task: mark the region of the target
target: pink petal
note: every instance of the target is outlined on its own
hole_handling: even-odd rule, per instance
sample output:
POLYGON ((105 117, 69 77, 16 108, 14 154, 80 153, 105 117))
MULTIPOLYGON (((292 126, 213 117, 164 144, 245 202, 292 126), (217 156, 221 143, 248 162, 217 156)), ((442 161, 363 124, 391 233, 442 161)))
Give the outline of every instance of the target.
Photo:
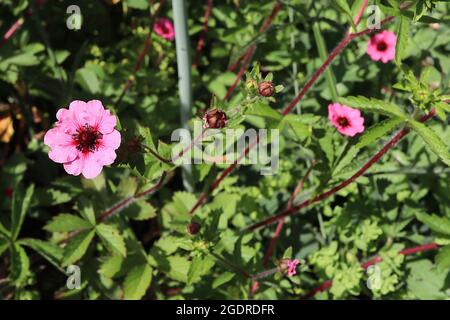
POLYGON ((108 148, 110 148, 114 150, 118 148, 120 146, 121 142, 121 137, 120 133, 116 130, 113 130, 111 133, 103 135, 103 137, 101 141, 102 145, 108 148))
POLYGON ((93 179, 98 176, 101 172, 103 167, 97 160, 99 160, 98 156, 93 156, 93 154, 91 153, 86 153, 88 154, 83 154, 84 160, 82 168, 82 172, 83 176, 87 179, 93 179))
POLYGON ((64 164, 64 168, 67 173, 72 175, 77 176, 82 172, 83 164, 83 158, 81 157, 77 157, 76 159, 71 162, 65 163, 64 164))

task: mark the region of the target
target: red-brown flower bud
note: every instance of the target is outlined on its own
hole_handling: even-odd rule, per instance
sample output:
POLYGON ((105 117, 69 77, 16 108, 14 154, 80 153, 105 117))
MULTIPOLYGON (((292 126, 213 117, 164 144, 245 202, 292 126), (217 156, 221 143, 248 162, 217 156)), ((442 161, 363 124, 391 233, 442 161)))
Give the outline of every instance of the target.
POLYGON ((13 189, 11 187, 7 187, 4 191, 4 195, 9 198, 12 198, 13 194, 13 189))
POLYGON ((225 127, 227 124, 227 118, 226 114, 222 111, 218 109, 212 109, 205 114, 203 118, 204 124, 204 128, 208 128, 219 129, 225 127))
POLYGON ((265 97, 269 97, 273 96, 275 92, 275 88, 272 82, 268 81, 263 81, 258 84, 258 91, 260 95, 265 97))
POLYGON ((188 224, 187 229, 188 233, 192 235, 196 235, 200 230, 201 229, 201 225, 198 223, 192 221, 192 222, 188 224))

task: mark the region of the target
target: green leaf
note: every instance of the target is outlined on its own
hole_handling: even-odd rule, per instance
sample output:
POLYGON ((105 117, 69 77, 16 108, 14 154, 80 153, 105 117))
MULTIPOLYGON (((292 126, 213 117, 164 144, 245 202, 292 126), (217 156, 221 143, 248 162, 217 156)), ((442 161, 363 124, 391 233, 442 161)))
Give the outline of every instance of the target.
POLYGON ((10 242, 6 239, 0 238, 0 257, 6 249, 10 246, 10 242))
POLYGON ((36 239, 27 238, 25 239, 21 239, 19 243, 22 245, 28 246, 37 252, 51 263, 60 270, 60 268, 64 250, 60 247, 55 244, 36 239))
POLYGON ((9 239, 10 237, 10 232, 5 228, 1 222, 0 223, 0 235, 2 235, 4 237, 9 239))
POLYGON ((29 259, 24 249, 18 244, 14 244, 14 245, 11 249, 11 272, 10 277, 11 279, 17 287, 23 286, 29 272, 29 259))
POLYGON ((90 243, 95 235, 95 230, 93 229, 91 230, 87 230, 82 232, 69 241, 64 250, 63 262, 63 266, 68 266, 82 258, 88 248, 90 243))
POLYGON ((342 12, 346 15, 347 19, 351 25, 355 28, 352 12, 348 3, 347 0, 335 0, 334 2, 342 12))
POLYGON ((406 50, 408 46, 408 41, 410 36, 409 33, 409 21, 407 17, 401 16, 401 17, 398 24, 397 31, 397 35, 398 39, 397 40, 396 49, 395 60, 398 65, 400 65, 402 61, 406 54, 406 50))
POLYGON ((122 211, 123 215, 125 215, 131 218, 131 219, 138 220, 138 221, 147 220, 155 217, 156 215, 156 210, 151 204, 146 201, 142 199, 134 202, 122 211))
MULTIPOLYGON (((320 29, 320 26, 318 22, 313 24, 313 32, 315 40, 317 45, 320 58, 322 61, 326 61, 329 55, 327 51, 326 45, 320 29)), ((331 99, 334 101, 337 101, 339 96, 337 90, 335 77, 331 67, 330 67, 325 70, 325 77, 327 85, 331 95, 331 99)), ((345 0, 346 9, 347 7, 347 12, 351 17, 352 15, 348 6, 347 2, 345 0)), ((352 21, 353 23, 353 18, 352 21)))
POLYGON ((98 272, 102 275, 108 278, 112 278, 121 270, 124 259, 120 256, 116 255, 112 255, 114 256, 107 257, 101 264, 98 272))
POLYGON ((212 288, 215 289, 224 284, 230 281, 234 277, 235 273, 229 272, 228 271, 221 274, 216 278, 214 280, 212 284, 212 288))
POLYGON ((52 232, 68 232, 90 228, 92 227, 91 223, 81 218, 81 217, 69 214, 60 214, 52 219, 44 228, 46 230, 52 232))
POLYGON ((375 142, 379 139, 386 136, 388 134, 402 123, 405 121, 401 118, 397 117, 392 117, 394 118, 387 119, 374 125, 371 127, 365 130, 364 134, 360 136, 357 146, 357 148, 361 148, 365 146, 369 145, 375 142))
POLYGON ((450 245, 448 245, 444 247, 439 249, 439 251, 436 257, 436 263, 439 269, 443 271, 448 270, 450 269, 450 245))
POLYGON ((432 300, 449 298, 448 296, 444 291, 446 278, 448 273, 448 269, 440 273, 429 260, 422 259, 413 261, 407 265, 410 273, 407 279, 407 286, 410 292, 419 299, 432 300))
POLYGON ((119 231, 116 227, 102 223, 96 226, 96 231, 98 235, 107 248, 112 252, 118 254, 122 256, 126 256, 126 249, 124 240, 119 231))
POLYGON ((450 166, 450 155, 449 148, 434 131, 422 123, 414 120, 410 120, 410 124, 413 129, 419 134, 431 151, 435 153, 444 163, 450 166))
POLYGON ((152 277, 152 268, 148 264, 144 264, 134 267, 127 275, 124 284, 124 299, 129 300, 138 300, 142 298, 145 294, 147 290, 151 283, 152 277))
POLYGON ((202 279, 202 276, 208 274, 210 270, 214 265, 215 264, 215 260, 208 256, 195 256, 193 259, 188 272, 187 277, 187 284, 190 285, 197 282, 202 279))
POLYGON ((30 185, 26 190, 24 194, 22 187, 17 187, 15 192, 13 194, 12 206, 11 225, 11 236, 14 241, 17 238, 29 207, 32 197, 34 190, 34 185, 30 185))
POLYGON ((91 202, 83 198, 80 202, 79 200, 78 206, 79 212, 82 217, 88 221, 93 225, 97 224, 96 223, 96 217, 94 209, 91 202))
POLYGON ((429 215, 421 212, 416 212, 416 216, 418 220, 425 224, 432 230, 438 233, 445 235, 450 236, 450 219, 445 217, 441 217, 434 214, 433 215, 429 215))
POLYGON ((338 101, 342 104, 346 105, 350 107, 365 111, 382 114, 391 117, 399 117, 403 119, 407 119, 407 115, 396 105, 392 103, 372 98, 368 98, 361 96, 351 96, 344 98, 339 98, 338 101))
POLYGON ((100 90, 100 82, 96 73, 92 70, 88 68, 82 68, 77 70, 75 76, 76 82, 78 82, 83 88, 84 89, 93 94, 98 93, 100 90))

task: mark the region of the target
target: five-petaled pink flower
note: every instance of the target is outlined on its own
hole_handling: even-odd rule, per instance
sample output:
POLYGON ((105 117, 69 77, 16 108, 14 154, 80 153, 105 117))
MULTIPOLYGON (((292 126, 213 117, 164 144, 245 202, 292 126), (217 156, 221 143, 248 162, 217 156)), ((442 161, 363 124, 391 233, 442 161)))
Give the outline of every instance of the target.
POLYGON ((336 103, 328 105, 328 117, 330 121, 337 129, 341 134, 352 137, 359 133, 364 132, 364 119, 361 115, 360 111, 356 109, 353 109, 347 106, 336 103))
POLYGON ((296 268, 299 263, 299 260, 297 259, 293 259, 295 260, 288 260, 287 262, 288 272, 288 276, 292 276, 296 274, 296 268))
POLYGON ((154 30, 156 34, 157 34, 163 38, 170 41, 173 41, 175 34, 174 28, 172 23, 169 19, 165 18, 162 18, 158 19, 154 26, 154 30))
POLYGON ((101 102, 97 100, 92 100, 87 102, 81 101, 75 101, 71 102, 68 109, 63 108, 59 109, 56 115, 58 121, 55 127, 46 132, 44 139, 44 143, 50 147, 49 158, 58 163, 62 163, 67 173, 77 176, 81 173, 86 179, 92 179, 99 175, 104 165, 109 165, 113 163, 116 157, 115 151, 119 146, 121 142, 121 137, 119 132, 115 129, 116 121, 116 117, 107 110, 105 110, 101 102))
POLYGON ((396 34, 391 31, 385 30, 377 34, 373 35, 369 41, 367 49, 367 53, 373 61, 381 61, 385 63, 394 59, 395 57, 395 50, 396 46, 397 38, 396 34))

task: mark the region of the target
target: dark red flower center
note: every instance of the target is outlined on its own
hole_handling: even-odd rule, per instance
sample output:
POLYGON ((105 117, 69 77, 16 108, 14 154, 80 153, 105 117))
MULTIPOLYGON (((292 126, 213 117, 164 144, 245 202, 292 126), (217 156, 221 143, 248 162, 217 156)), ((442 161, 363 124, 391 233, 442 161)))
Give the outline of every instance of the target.
POLYGON ((344 128, 349 126, 350 124, 347 118, 345 117, 339 117, 337 120, 338 124, 342 127, 344 127, 344 128))
POLYGON ((388 46, 387 45, 384 41, 382 41, 378 43, 377 46, 377 50, 380 51, 384 51, 386 50, 388 46))
POLYGON ((78 150, 84 153, 93 152, 97 150, 99 143, 103 136, 101 132, 87 124, 84 125, 84 126, 77 129, 77 133, 73 134, 72 137, 76 146, 78 150))

